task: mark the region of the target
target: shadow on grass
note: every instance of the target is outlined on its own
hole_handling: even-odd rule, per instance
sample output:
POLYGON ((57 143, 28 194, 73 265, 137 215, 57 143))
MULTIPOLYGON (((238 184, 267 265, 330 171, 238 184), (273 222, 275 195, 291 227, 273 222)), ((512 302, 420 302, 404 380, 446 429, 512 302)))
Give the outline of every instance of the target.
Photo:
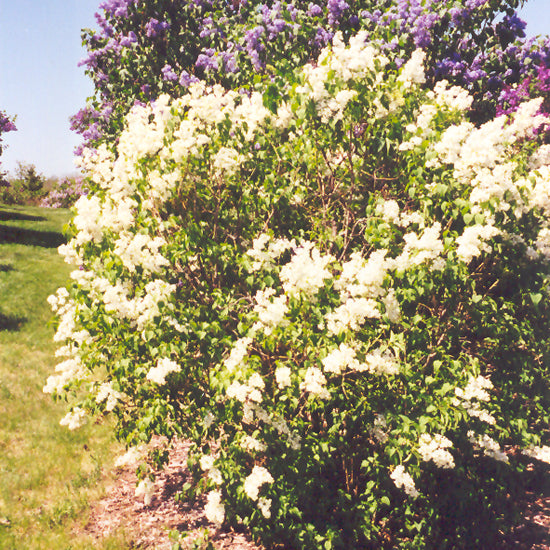
POLYGON ((0 226, 0 244, 19 244, 49 248, 56 248, 62 244, 67 243, 66 239, 62 234, 57 232, 39 231, 28 229, 14 227, 0 226))
POLYGON ((40 216, 36 216, 14 212, 10 211, 0 210, 0 221, 16 220, 35 221, 45 221, 47 218, 40 216))
POLYGON ((28 320, 24 317, 19 317, 15 316, 7 315, 0 313, 0 331, 8 331, 12 332, 19 331, 21 328, 28 320))
POLYGON ((14 269, 12 265, 8 264, 0 264, 0 272, 6 272, 13 271, 14 269))

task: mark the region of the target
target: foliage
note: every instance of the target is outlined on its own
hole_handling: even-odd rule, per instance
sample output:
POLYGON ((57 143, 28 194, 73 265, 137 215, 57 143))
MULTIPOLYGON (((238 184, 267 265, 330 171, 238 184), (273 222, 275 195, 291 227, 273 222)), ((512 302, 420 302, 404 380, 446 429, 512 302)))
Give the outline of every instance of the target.
POLYGON ((73 118, 73 129, 81 133, 87 146, 116 139, 122 130, 124 117, 135 102, 145 103, 165 93, 177 98, 198 78, 233 88, 248 87, 258 78, 285 73, 317 57, 321 50, 339 30, 347 37, 362 29, 400 64, 418 46, 427 53, 429 81, 445 79, 469 89, 474 98, 473 117, 480 122, 493 117, 500 91, 535 75, 538 65, 548 66, 550 45, 544 40, 523 40, 525 23, 513 12, 521 0, 354 0, 330 0, 320 3, 303 0, 277 2, 200 0, 109 0, 101 4, 102 12, 97 15, 100 31, 87 30, 82 37, 89 54, 83 63, 95 86, 95 94, 87 106, 73 118))
MULTIPOLYGON (((474 98, 466 90, 441 82, 426 88, 425 53, 416 49, 403 64, 362 32, 345 41, 338 32, 316 62, 263 83, 245 93, 195 81, 179 100, 163 95, 150 104, 132 108, 114 154, 105 144, 81 156, 94 193, 77 200, 71 240, 61 251, 77 266, 70 285, 49 298, 59 320, 55 338, 65 358, 43 390, 71 399, 72 407, 62 423, 75 430, 90 416, 114 415, 118 434, 134 456, 153 434, 191 437, 196 443, 196 491, 207 491, 206 516, 213 522, 245 523, 264 543, 293 548, 495 548, 515 520, 511 503, 529 461, 535 460, 540 473, 548 460, 549 353, 548 328, 550 149, 537 142, 536 131, 547 122, 538 99, 523 103, 513 115, 496 117, 477 127, 466 119, 474 98)), ((152 487, 144 461, 139 493, 150 499, 152 487)), ((166 455, 158 453, 147 460, 161 463, 166 455)))
POLYGON ((87 194, 86 184, 82 177, 74 177, 72 178, 66 177, 55 183, 46 196, 41 200, 41 206, 52 208, 71 208, 80 197, 87 194))

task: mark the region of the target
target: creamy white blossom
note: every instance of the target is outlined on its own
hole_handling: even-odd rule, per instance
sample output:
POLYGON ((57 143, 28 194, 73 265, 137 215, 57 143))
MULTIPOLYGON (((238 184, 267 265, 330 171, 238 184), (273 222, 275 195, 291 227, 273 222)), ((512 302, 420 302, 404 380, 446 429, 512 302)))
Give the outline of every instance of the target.
POLYGON ((264 497, 260 497, 258 500, 257 505, 264 518, 269 519, 271 516, 271 511, 272 499, 268 499, 264 497))
POLYGON ((310 296, 315 295, 318 290, 324 285, 324 281, 332 277, 331 273, 327 268, 330 263, 334 261, 333 255, 322 255, 312 242, 305 241, 293 249, 294 253, 290 261, 282 267, 280 274, 280 278, 286 293, 290 295, 295 295, 302 292, 310 296))
POLYGON ((106 402, 105 407, 105 411, 112 411, 120 400, 123 398, 123 394, 115 390, 113 386, 112 382, 105 382, 99 386, 96 396, 96 403, 106 402))
POLYGON ((220 525, 223 523, 225 516, 225 508, 222 502, 221 495, 221 491, 217 490, 212 490, 207 495, 207 501, 204 510, 205 515, 208 520, 212 523, 216 525, 220 525))
POLYGON ((306 371, 303 382, 301 383, 300 388, 310 394, 318 397, 322 399, 330 399, 330 394, 326 388, 327 381, 321 370, 316 367, 309 367, 306 371))
POLYGON ((532 446, 523 450, 522 453, 527 456, 546 463, 550 465, 550 446, 532 446))
POLYGON ((356 369, 360 371, 367 370, 373 374, 386 375, 395 375, 399 373, 399 364, 395 355, 390 349, 384 350, 379 348, 365 356, 364 363, 357 366, 356 369))
POLYGON ((400 211, 399 205, 395 200, 391 199, 392 200, 381 200, 376 206, 375 212, 379 216, 386 221, 393 223, 397 223, 399 219, 400 211))
POLYGON ((415 486, 414 481, 410 475, 405 470, 403 465, 398 465, 390 474, 391 478, 394 482, 397 488, 402 488, 408 496, 417 497, 419 493, 415 486))
POLYGON ((87 415, 86 411, 79 407, 75 407, 72 411, 68 413, 61 419, 59 423, 63 426, 67 426, 70 431, 74 430, 79 428, 83 426, 85 422, 87 415))
POLYGON ((138 462, 143 459, 146 451, 145 445, 140 445, 131 447, 123 454, 117 457, 114 463, 115 468, 123 468, 128 466, 132 466, 138 462))
POLYGON ((382 317, 376 301, 369 298, 349 298, 341 305, 337 307, 334 311, 330 312, 325 316, 327 329, 330 334, 338 334, 347 330, 358 331, 367 318, 376 319, 382 317))
POLYGON ((258 452, 262 452, 266 450, 266 445, 257 439, 246 434, 240 442, 240 445, 244 450, 258 452))
POLYGON ((421 84, 425 82, 424 62, 426 53, 420 49, 416 49, 412 54, 410 58, 403 67, 397 80, 403 82, 406 88, 414 84, 421 84))
POLYGON ((385 312, 390 322, 394 323, 398 323, 401 319, 401 312, 400 305, 396 297, 394 289, 389 289, 388 293, 382 297, 382 302, 385 307, 385 312))
POLYGON ((435 84, 433 92, 428 92, 428 97, 435 99, 437 104, 461 111, 466 111, 470 108, 474 98, 464 89, 458 86, 451 86, 450 88, 447 80, 441 80, 435 84))
POLYGON ((441 255, 444 250, 444 246, 440 237, 441 231, 441 223, 435 222, 431 227, 427 227, 420 236, 415 232, 406 233, 403 237, 405 245, 401 254, 390 262, 393 268, 399 271, 404 271, 412 267, 426 263, 432 266, 432 269, 439 269, 443 268, 441 255))
POLYGON ((340 374, 345 370, 353 365, 357 362, 355 349, 342 342, 337 349, 333 350, 321 361, 325 372, 336 374, 340 374))
POLYGON ((486 434, 475 434, 472 430, 467 433, 469 440, 475 449, 481 450, 485 455, 496 460, 507 463, 509 462, 509 458, 502 450, 496 441, 486 434))
POLYGON ((258 315, 258 321, 252 328, 253 332, 260 330, 269 336, 277 326, 282 326, 286 325, 285 315, 288 310, 288 299, 286 295, 275 296, 275 290, 272 288, 267 288, 263 290, 258 290, 254 298, 255 304, 253 311, 258 315))
POLYGON ((452 442, 444 436, 440 434, 436 434, 433 436, 425 433, 420 436, 418 450, 422 458, 426 462, 431 461, 438 467, 444 469, 454 468, 455 465, 453 455, 445 449, 452 447, 452 442))
POLYGON ((113 252, 121 259, 123 264, 130 272, 134 272, 138 266, 150 272, 156 273, 169 264, 168 260, 159 252, 159 248, 166 245, 166 241, 161 237, 151 238, 148 234, 140 233, 134 235, 127 232, 122 232, 116 241, 113 252))
POLYGON ((232 372, 238 367, 245 362, 246 357, 248 352, 248 348, 252 342, 252 338, 248 337, 244 337, 237 340, 234 344, 231 350, 229 357, 225 359, 224 364, 228 371, 232 372))
POLYGON ((181 367, 177 363, 172 360, 168 358, 163 358, 158 361, 156 366, 151 368, 147 374, 146 379, 159 385, 165 384, 167 375, 173 372, 181 372, 181 367))
POLYGON ((263 484, 270 484, 275 481, 269 471, 264 467, 255 465, 252 471, 245 480, 243 485, 245 494, 252 500, 257 501, 259 497, 259 491, 263 484))
POLYGON ((279 366, 275 371, 275 379, 279 389, 283 389, 291 385, 291 376, 292 372, 290 368, 285 366, 279 366))
POLYGON ((56 365, 55 370, 56 374, 50 376, 47 380, 46 384, 43 388, 43 393, 59 394, 64 390, 67 385, 76 380, 84 379, 88 375, 79 357, 75 356, 68 359, 56 365))
POLYGON ((135 490, 135 496, 139 498, 139 497, 143 497, 144 505, 149 506, 152 502, 155 491, 155 486, 152 480, 145 478, 139 483, 135 490))

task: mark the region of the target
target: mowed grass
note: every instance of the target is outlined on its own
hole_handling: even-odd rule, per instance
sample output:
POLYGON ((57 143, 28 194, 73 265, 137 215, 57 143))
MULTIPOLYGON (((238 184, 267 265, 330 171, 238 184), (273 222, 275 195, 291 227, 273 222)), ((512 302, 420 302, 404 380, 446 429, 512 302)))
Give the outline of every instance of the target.
POLYGON ((0 549, 47 549, 126 548, 122 540, 110 539, 98 545, 86 537, 82 527, 85 523, 88 504, 101 495, 105 484, 105 472, 109 469, 115 449, 110 439, 108 426, 90 425, 73 432, 58 424, 66 411, 64 402, 55 403, 51 396, 41 392, 47 377, 53 373, 55 365, 63 359, 55 358, 54 329, 51 323, 52 314, 46 298, 67 283, 72 266, 66 265, 56 249, 63 241, 62 228, 69 218, 69 211, 34 207, 0 206, 0 536, 0 549))

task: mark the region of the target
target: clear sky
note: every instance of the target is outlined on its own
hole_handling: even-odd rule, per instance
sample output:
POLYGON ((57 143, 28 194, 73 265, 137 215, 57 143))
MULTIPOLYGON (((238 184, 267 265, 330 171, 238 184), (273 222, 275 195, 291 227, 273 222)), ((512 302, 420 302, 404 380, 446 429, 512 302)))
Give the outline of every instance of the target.
MULTIPOLYGON (((18 131, 5 134, 4 141, 5 147, 1 160, 3 169, 13 172, 18 161, 33 163, 41 173, 47 176, 61 176, 74 173, 73 150, 80 140, 78 136, 70 131, 69 117, 85 105, 86 98, 92 94, 92 86, 82 67, 78 67, 78 63, 85 55, 80 36, 82 27, 96 28, 94 14, 102 0, 0 0, 0 109, 17 116, 18 131)), ((522 18, 528 22, 528 35, 550 34, 550 0, 528 0, 521 12, 522 18)))

